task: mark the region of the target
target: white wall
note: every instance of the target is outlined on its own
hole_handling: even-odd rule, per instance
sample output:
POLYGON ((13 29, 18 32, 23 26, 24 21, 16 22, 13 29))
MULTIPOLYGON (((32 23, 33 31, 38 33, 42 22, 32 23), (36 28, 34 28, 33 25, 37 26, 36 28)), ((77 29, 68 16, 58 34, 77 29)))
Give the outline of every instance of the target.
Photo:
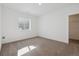
POLYGON ((3 8, 3 22, 2 20, 3 24, 2 22, 3 31, 2 35, 7 37, 5 38, 7 39, 3 39, 2 42, 2 43, 6 43, 19 40, 28 38, 33 37, 39 35, 40 36, 54 40, 55 40, 67 43, 69 42, 69 36, 68 38, 69 34, 68 25, 68 22, 69 24, 68 19, 69 21, 68 16, 74 14, 79 13, 79 7, 78 9, 79 5, 77 6, 78 5, 74 5, 72 6, 64 7, 60 9, 56 10, 42 16, 40 16, 39 22, 38 19, 37 21, 38 17, 27 14, 23 14, 7 8, 3 8), (32 24, 32 28, 31 31, 26 31, 28 30, 24 31, 20 31, 18 28, 18 23, 17 25, 18 20, 18 16, 19 18, 21 16, 30 17, 31 19, 32 24))
POLYGON ((3 8, 3 19, 2 23, 3 21, 2 26, 3 24, 2 28, 3 26, 3 31, 2 35, 6 37, 6 39, 4 39, 3 38, 2 43, 6 43, 16 41, 18 40, 25 39, 32 37, 37 36, 37 25, 36 25, 38 17, 27 14, 24 14, 14 10, 4 7, 3 8), (23 31, 18 28, 18 18, 21 17, 21 16, 29 18, 31 18, 31 30, 23 30, 23 31))
POLYGON ((39 22, 40 22, 39 25, 39 36, 40 36, 54 40, 55 40, 67 43, 69 42, 69 36, 68 23, 69 23, 68 20, 69 22, 68 16, 74 14, 79 13, 79 5, 74 5, 70 6, 64 7, 55 11, 53 11, 48 14, 41 16, 39 22))
POLYGON ((2 11, 1 13, 2 9, 1 4, 0 6, 0 51, 1 49, 1 39, 2 33, 1 29, 2 31, 1 27, 2 15, 2 11))

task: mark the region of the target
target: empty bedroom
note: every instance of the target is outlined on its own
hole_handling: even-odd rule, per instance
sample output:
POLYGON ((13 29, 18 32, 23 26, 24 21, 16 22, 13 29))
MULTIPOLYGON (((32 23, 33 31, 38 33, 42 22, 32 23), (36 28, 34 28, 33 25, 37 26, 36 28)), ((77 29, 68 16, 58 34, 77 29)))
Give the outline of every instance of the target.
POLYGON ((79 56, 79 25, 78 27, 79 23, 79 3, 0 3, 0 56, 79 56))

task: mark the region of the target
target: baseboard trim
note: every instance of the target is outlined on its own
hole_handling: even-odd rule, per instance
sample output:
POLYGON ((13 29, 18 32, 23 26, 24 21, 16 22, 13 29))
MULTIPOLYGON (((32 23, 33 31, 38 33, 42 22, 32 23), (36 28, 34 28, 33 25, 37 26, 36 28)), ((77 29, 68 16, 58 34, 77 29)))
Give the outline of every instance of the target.
POLYGON ((64 42, 55 40, 53 39, 48 38, 40 36, 38 36, 45 39, 49 39, 50 40, 55 41, 66 44, 68 45, 69 43, 64 42))
MULTIPOLYGON (((59 41, 52 39, 40 36, 33 36, 35 37, 26 38, 27 40, 39 37, 42 38, 49 40, 56 41, 64 44, 68 44, 68 43, 60 41, 59 41)), ((21 39, 23 40, 11 41, 13 42, 2 43, 2 45, 5 44, 13 43, 25 40, 26 39, 21 39)))
POLYGON ((32 37, 20 40, 10 42, 2 43, 2 45, 5 44, 13 43, 25 40, 32 39, 37 37, 39 36, 36 36, 32 37))

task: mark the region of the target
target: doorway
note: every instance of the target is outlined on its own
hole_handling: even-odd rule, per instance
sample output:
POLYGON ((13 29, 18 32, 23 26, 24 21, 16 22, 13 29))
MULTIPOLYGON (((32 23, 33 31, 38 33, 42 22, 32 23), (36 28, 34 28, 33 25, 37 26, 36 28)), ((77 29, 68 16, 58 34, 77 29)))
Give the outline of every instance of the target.
POLYGON ((70 15, 69 18, 69 41, 72 40, 74 40, 79 41, 79 14, 73 14, 75 15, 70 15))

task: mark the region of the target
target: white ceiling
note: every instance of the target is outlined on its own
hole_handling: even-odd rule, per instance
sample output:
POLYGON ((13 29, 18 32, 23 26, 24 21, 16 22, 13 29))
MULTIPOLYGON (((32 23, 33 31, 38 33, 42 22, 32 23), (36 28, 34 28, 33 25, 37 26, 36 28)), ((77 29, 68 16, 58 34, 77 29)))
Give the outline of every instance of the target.
POLYGON ((15 10, 20 12, 27 13, 40 16, 41 15, 45 14, 52 11, 57 10, 60 8, 64 7, 68 7, 69 5, 73 5, 75 4, 62 3, 41 3, 43 4, 39 6, 38 3, 4 3, 3 5, 7 7, 15 10))

